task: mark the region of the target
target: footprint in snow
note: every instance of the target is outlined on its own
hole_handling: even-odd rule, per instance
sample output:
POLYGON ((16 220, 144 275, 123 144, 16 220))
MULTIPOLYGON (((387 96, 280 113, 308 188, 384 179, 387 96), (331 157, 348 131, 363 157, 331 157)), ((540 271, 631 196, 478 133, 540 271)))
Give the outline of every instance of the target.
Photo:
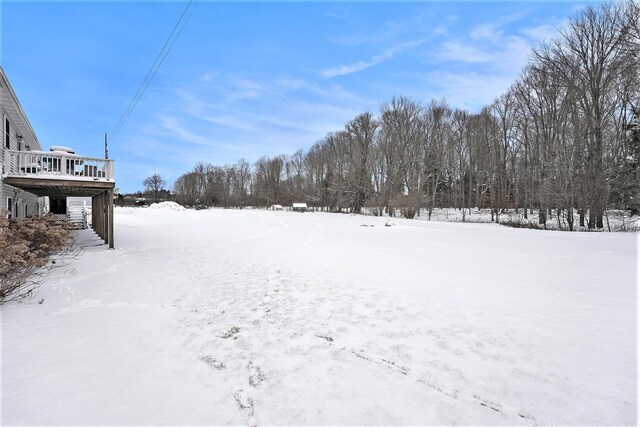
POLYGON ((246 392, 242 389, 238 389, 234 392, 233 396, 237 403, 240 409, 246 409, 253 413, 254 406, 253 399, 248 396, 246 392))
POLYGON ((212 356, 211 355, 207 355, 205 356, 201 356, 200 359, 201 360, 211 367, 215 369, 220 370, 224 369, 226 366, 224 362, 216 359, 212 356))
POLYGON ((254 365, 252 361, 250 361, 247 366, 250 375, 249 378, 249 384, 253 387, 258 387, 262 382, 266 380, 264 373, 259 366, 254 365))
POLYGON ((247 421, 247 426, 252 427, 257 426, 257 422, 254 415, 255 410, 254 405, 253 399, 247 395, 247 393, 242 389, 238 389, 234 392, 233 396, 240 410, 242 410, 246 412, 248 416, 247 421))
POLYGON ((240 332, 240 328, 233 326, 227 331, 221 335, 219 335, 220 338, 227 339, 232 337, 240 332))

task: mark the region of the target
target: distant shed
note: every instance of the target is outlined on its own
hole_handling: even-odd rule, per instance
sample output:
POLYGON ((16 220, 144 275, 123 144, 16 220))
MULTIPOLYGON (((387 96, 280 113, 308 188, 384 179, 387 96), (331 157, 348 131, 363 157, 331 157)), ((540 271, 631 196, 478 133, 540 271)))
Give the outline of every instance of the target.
POLYGON ((277 211, 282 210, 284 209, 282 205, 276 204, 274 204, 269 207, 269 210, 277 211))
POLYGON ((308 208, 306 203, 293 203, 292 206, 292 210, 296 212, 305 212, 309 209, 308 208))

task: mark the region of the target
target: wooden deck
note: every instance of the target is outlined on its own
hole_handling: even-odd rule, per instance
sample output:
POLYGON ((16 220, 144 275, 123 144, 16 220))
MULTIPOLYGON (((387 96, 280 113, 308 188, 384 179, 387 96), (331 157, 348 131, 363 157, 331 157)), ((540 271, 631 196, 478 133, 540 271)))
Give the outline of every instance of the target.
POLYGON ((76 181, 114 181, 114 164, 113 160, 86 157, 59 151, 28 151, 4 150, 4 161, 2 165, 2 176, 41 178, 54 178, 68 179, 76 181))
MULTIPOLYGON (((105 171, 97 176, 92 176, 97 167, 93 165, 88 169, 84 163, 87 158, 81 158, 82 164, 78 158, 73 158, 74 166, 83 165, 82 174, 77 174, 74 168, 65 167, 53 171, 43 170, 41 166, 35 167, 43 162, 44 154, 38 163, 22 163, 22 154, 10 162, 5 158, 5 173, 2 177, 2 182, 6 184, 41 197, 45 196, 54 197, 92 197, 92 227, 98 236, 102 238, 110 248, 114 248, 113 211, 113 198, 115 183, 113 179, 113 161, 102 160, 103 166, 100 170, 105 171), (89 177, 84 173, 85 169, 89 171, 89 177)), ((67 156, 45 155, 49 158, 61 157, 52 164, 64 165, 68 160, 67 156)))

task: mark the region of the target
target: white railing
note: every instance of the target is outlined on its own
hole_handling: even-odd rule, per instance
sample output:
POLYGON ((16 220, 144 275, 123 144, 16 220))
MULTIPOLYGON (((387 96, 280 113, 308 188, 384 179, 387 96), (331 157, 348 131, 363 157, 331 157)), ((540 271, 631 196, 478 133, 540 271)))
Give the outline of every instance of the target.
POLYGON ((2 175, 7 176, 42 177, 52 177, 81 179, 94 180, 98 179, 109 180, 114 180, 114 164, 112 160, 84 157, 73 154, 63 154, 59 152, 5 150, 2 175))

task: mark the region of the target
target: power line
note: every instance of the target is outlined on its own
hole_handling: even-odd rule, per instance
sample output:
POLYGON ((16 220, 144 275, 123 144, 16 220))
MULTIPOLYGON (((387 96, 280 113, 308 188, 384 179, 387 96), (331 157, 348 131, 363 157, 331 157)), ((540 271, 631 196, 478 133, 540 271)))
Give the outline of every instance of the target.
POLYGON ((142 83, 118 122, 112 131, 111 141, 113 141, 120 130, 124 125, 131 113, 135 108, 137 104, 151 82, 173 46, 187 24, 193 13, 193 9, 183 23, 183 19, 185 15, 192 3, 192 0, 189 0, 188 3, 156 58, 149 70, 142 83), (176 33, 179 27, 179 31, 176 33))

